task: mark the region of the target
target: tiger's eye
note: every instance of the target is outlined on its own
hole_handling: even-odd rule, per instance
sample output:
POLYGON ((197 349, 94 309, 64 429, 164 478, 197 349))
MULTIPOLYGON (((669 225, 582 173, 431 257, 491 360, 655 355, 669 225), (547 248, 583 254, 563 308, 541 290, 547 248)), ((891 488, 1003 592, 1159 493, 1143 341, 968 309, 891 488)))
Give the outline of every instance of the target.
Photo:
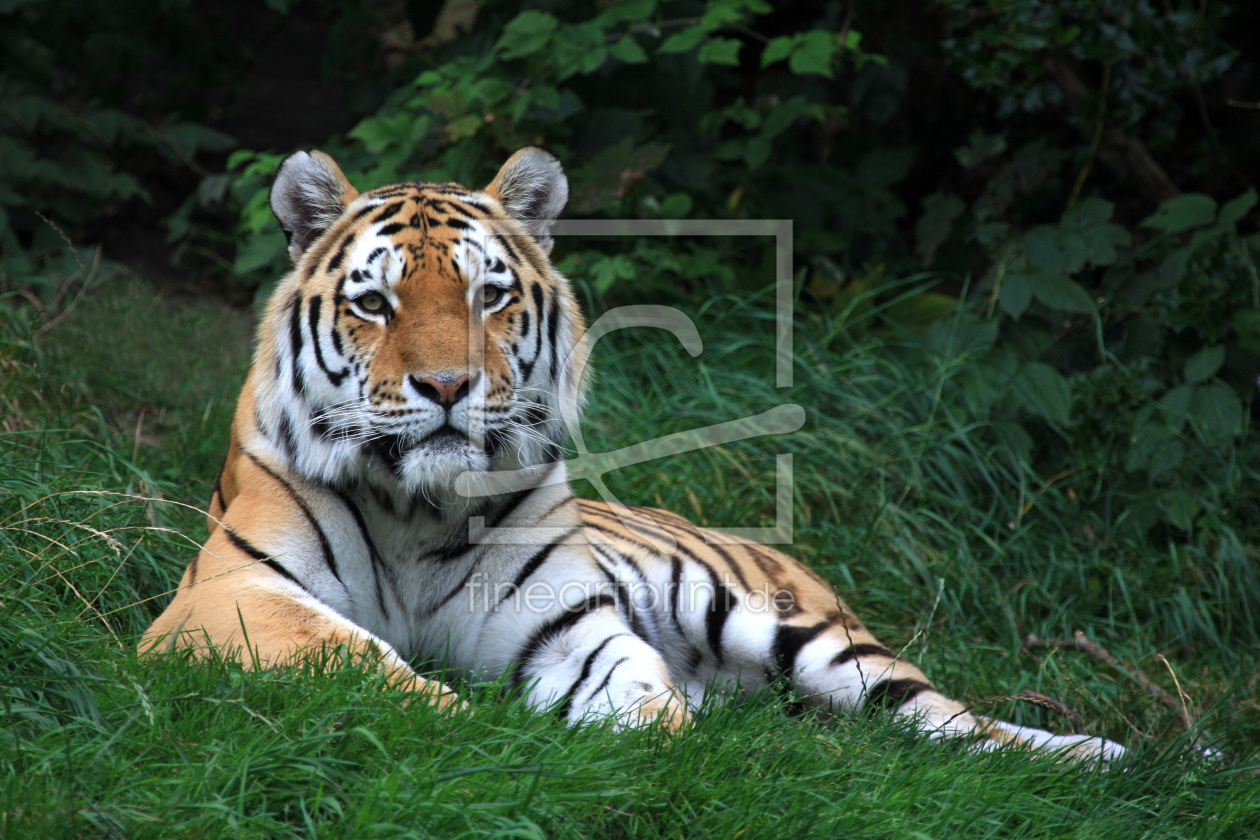
POLYGON ((382 311, 386 305, 386 301, 382 294, 373 292, 365 295, 357 300, 359 307, 364 310, 373 313, 382 311))
POLYGON ((487 306, 495 304, 501 299, 504 294, 504 290, 498 287, 489 285, 483 285, 481 289, 481 299, 483 304, 487 306))

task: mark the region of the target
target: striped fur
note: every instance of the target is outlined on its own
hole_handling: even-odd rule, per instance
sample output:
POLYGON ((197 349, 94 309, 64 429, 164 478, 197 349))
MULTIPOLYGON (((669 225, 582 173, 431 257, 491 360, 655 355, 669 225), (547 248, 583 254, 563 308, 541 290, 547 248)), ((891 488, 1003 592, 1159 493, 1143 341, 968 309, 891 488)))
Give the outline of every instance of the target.
POLYGON ((582 408, 585 326, 566 279, 551 267, 549 228, 567 200, 568 182, 553 156, 531 147, 514 154, 487 189, 475 192, 454 184, 406 183, 358 194, 327 155, 299 153, 284 162, 271 201, 289 240, 294 266, 273 295, 260 331, 255 362, 238 404, 227 461, 214 487, 207 543, 185 572, 176 596, 140 642, 142 651, 246 647, 249 664, 277 666, 331 645, 379 660, 391 682, 450 705, 455 694, 412 670, 436 662, 477 680, 505 675, 535 705, 573 722, 611 716, 627 726, 654 721, 677 730, 703 699, 771 685, 789 690, 796 703, 845 711, 882 707, 914 721, 926 734, 973 737, 981 747, 1017 743, 1063 749, 1076 758, 1112 759, 1122 748, 1102 740, 1025 730, 975 716, 937 691, 921 671, 875 639, 830 587, 801 564, 768 547, 716 535, 670 513, 577 500, 568 486, 560 448, 582 408), (455 487, 489 488, 490 472, 525 474, 532 480, 479 495, 460 495, 455 487))

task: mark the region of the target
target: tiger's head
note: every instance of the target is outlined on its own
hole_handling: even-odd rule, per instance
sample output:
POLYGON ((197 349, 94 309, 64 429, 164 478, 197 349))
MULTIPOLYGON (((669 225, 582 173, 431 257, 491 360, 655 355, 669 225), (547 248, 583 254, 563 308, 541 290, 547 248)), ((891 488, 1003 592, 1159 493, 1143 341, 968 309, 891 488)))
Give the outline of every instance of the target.
POLYGON ((329 483, 367 482, 445 499, 459 474, 515 469, 557 460, 569 429, 578 421, 583 398, 584 323, 567 281, 550 263, 551 227, 568 199, 568 180, 554 155, 529 146, 515 153, 481 192, 450 183, 405 182, 359 193, 329 156, 319 152, 293 154, 281 164, 269 203, 288 239, 293 268, 277 287, 268 307, 251 376, 254 426, 261 443, 304 477, 329 483))

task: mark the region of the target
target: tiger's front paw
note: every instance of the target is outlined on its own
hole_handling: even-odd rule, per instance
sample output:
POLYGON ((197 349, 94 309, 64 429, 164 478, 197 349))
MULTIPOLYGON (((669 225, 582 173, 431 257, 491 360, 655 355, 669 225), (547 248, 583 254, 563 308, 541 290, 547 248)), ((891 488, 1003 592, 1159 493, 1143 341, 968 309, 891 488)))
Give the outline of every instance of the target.
POLYGON ((645 701, 634 710, 638 719, 634 725, 643 727, 657 726, 671 733, 679 733, 691 725, 691 717, 684 700, 675 691, 671 690, 661 696, 645 701))
POLYGON ((460 699, 456 692, 444 684, 433 680, 425 680, 423 685, 414 689, 421 694, 433 705, 444 711, 453 710, 465 710, 469 708, 467 702, 460 699))
POLYGON ((468 704, 459 698, 457 693, 446 685, 436 680, 426 679, 418 675, 411 674, 400 679, 392 679, 392 687, 409 693, 403 700, 404 707, 410 703, 413 698, 419 699, 444 711, 456 711, 468 709, 468 704))

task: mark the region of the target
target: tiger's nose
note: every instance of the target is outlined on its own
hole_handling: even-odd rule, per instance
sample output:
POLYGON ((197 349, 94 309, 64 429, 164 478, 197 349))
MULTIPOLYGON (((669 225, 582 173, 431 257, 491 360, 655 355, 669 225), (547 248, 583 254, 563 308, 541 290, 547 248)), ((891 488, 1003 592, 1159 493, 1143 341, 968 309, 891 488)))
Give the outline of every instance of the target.
POLYGON ((448 410, 466 396, 469 390, 469 376, 465 374, 457 376, 446 375, 418 378, 412 375, 407 376, 412 387, 420 396, 440 405, 448 410))

